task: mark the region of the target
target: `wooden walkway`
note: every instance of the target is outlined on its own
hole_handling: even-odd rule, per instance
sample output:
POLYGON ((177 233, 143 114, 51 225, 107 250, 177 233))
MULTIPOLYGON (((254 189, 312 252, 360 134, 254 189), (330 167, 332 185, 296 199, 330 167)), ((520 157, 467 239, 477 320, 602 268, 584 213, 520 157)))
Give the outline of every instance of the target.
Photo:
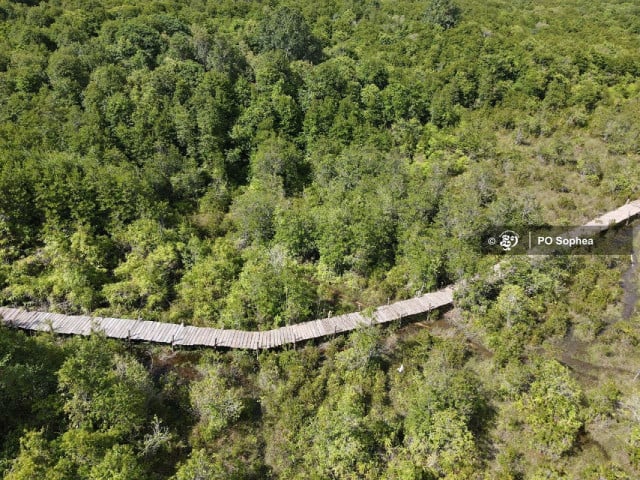
MULTIPOLYGON (((27 311, 19 308, 0 307, 0 316, 6 325, 22 329, 36 331, 48 331, 61 334, 90 335, 93 331, 102 331, 107 337, 168 344, 180 346, 199 346, 244 349, 267 349, 350 331, 364 325, 383 324, 423 314, 435 309, 453 304, 454 284, 441 290, 418 297, 379 307, 368 317, 359 312, 311 321, 266 331, 243 331, 189 326, 151 321, 85 316, 72 316, 52 313, 27 311)), ((586 224, 589 227, 597 226, 604 230, 640 215, 640 199, 605 214, 586 224)))
POLYGON ((36 331, 47 331, 62 334, 90 335, 94 331, 102 331, 107 337, 168 344, 182 346, 199 346, 247 349, 267 349, 353 330, 364 325, 383 324, 421 314, 453 303, 453 287, 447 288, 418 297, 379 307, 368 317, 359 312, 306 322, 267 331, 245 331, 186 326, 176 324, 138 320, 82 316, 71 316, 51 313, 26 311, 18 308, 0 307, 0 314, 4 319, 4 323, 15 328, 36 331))

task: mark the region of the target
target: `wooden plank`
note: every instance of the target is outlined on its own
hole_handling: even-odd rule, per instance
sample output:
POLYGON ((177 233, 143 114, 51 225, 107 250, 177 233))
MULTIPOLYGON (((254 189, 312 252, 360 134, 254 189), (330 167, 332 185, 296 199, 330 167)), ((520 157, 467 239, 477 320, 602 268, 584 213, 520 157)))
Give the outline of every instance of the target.
POLYGON ((112 318, 111 333, 114 338, 128 338, 128 330, 127 326, 129 325, 130 320, 112 318))
POLYGON ((234 343, 237 330, 235 329, 229 329, 227 330, 226 331, 226 342, 225 346, 232 347, 234 343))
POLYGON ((296 338, 298 342, 306 340, 309 338, 309 331, 308 333, 306 324, 297 324, 294 330, 295 332, 296 338))
POLYGON ((25 311, 20 316, 18 321, 21 326, 21 328, 24 328, 28 330, 31 330, 31 326, 36 312, 31 312, 25 311))
POLYGON ((239 344, 239 341, 240 331, 236 329, 234 329, 232 335, 231 347, 236 349, 239 344))
POLYGON ((78 332, 76 326, 78 320, 78 316, 67 316, 60 314, 50 314, 49 318, 56 332, 63 334, 77 334, 78 332))
POLYGON ((182 341, 184 345, 190 346, 204 344, 204 338, 208 333, 210 329, 205 329, 191 326, 187 326, 185 336, 182 341))
POLYGON ((185 334, 182 340, 181 339, 181 344, 187 346, 204 345, 205 343, 203 341, 205 336, 208 334, 209 330, 208 328, 202 328, 191 326, 185 326, 185 334))
POLYGON ((280 338, 280 333, 281 327, 276 328, 278 329, 272 329, 268 331, 268 336, 269 348, 273 348, 277 346, 278 346, 280 338))
POLYGON ((252 343, 253 339, 252 336, 249 331, 240 330, 239 333, 238 342, 239 348, 244 349, 252 349, 252 343))
POLYGON ((315 320, 311 322, 311 325, 315 333, 315 337, 313 338, 320 338, 324 336, 324 331, 321 327, 321 324, 319 320, 315 320))
POLYGON ((76 326, 75 327, 76 330, 79 335, 83 335, 89 328, 91 320, 91 317, 85 316, 83 315, 78 317, 78 321, 76 326))
POLYGON ((27 320, 32 313, 24 310, 21 310, 17 316, 16 315, 15 321, 21 325, 27 325, 27 320))
POLYGON ((215 329, 212 333, 210 341, 214 343, 212 344, 217 347, 218 345, 219 347, 221 343, 221 339, 224 333, 224 330, 219 329, 215 329))
POLYGON ((19 324, 21 318, 24 311, 20 309, 11 309, 11 312, 5 317, 5 321, 7 318, 11 323, 15 325, 19 324))
POLYGON ((91 331, 91 329, 92 317, 86 316, 82 316, 81 319, 81 323, 78 328, 79 332, 78 333, 82 335, 89 335, 91 331))
POLYGON ((328 336, 333 334, 334 332, 333 326, 330 321, 329 319, 323 319, 318 321, 323 334, 323 336, 328 336))
POLYGON ((209 328, 201 328, 190 326, 185 327, 186 332, 182 340, 182 344, 187 346, 198 345, 206 345, 205 338, 212 333, 209 328))
POLYGON ((9 309, 11 310, 8 316, 8 319, 13 322, 20 319, 24 313, 24 310, 20 309, 9 309))
POLYGON ((357 327, 356 317, 352 314, 350 313, 342 316, 341 324, 344 332, 353 330, 353 329, 357 327))
POLYGON ((31 330, 37 330, 37 327, 39 323, 40 312, 31 312, 28 316, 26 320, 26 324, 28 329, 31 330))
POLYGON ((269 331, 270 348, 273 348, 280 345, 280 333, 281 335, 280 329, 274 329, 269 331))
POLYGON ((284 331, 286 327, 282 327, 273 331, 274 341, 273 347, 278 347, 283 345, 284 331))
POLYGON ((51 322, 50 314, 47 312, 40 312, 38 321, 43 330, 49 331, 49 330, 53 329, 53 331, 57 333, 52 321, 51 322))
POLYGON ((307 329, 305 324, 297 324, 294 330, 297 343, 298 342, 306 340, 309 338, 307 329))
POLYGON ((264 347, 262 348, 271 348, 272 339, 271 338, 271 331, 269 330, 265 331, 263 331, 263 337, 264 347))
POLYGON ((28 312, 26 316, 24 318, 24 328, 31 330, 34 330, 37 320, 36 320, 38 316, 38 312, 28 312))
POLYGON ((150 322, 146 321, 140 321, 134 328, 131 334, 132 338, 136 340, 147 340, 151 335, 149 328, 150 322))
POLYGON ((20 309, 10 308, 7 309, 5 309, 6 314, 5 312, 3 315, 5 321, 15 322, 13 321, 18 318, 19 318, 22 312, 24 312, 20 309))
POLYGON ((258 332, 253 331, 249 332, 251 333, 249 340, 249 348, 253 350, 257 350, 258 340, 258 332))
POLYGON ((43 321, 46 316, 46 312, 37 312, 32 327, 34 330, 43 331, 50 331, 50 326, 47 324, 43 322, 43 321))
POLYGON ((211 334, 210 341, 212 341, 218 345, 216 346, 222 346, 224 343, 224 339, 226 335, 226 330, 221 330, 215 334, 212 331, 211 334))
POLYGON ((227 329, 223 329, 225 330, 221 330, 220 335, 218 339, 218 345, 221 346, 227 346, 230 344, 231 338, 231 331, 227 329))
POLYGON ((354 318, 358 319, 356 321, 358 326, 367 326, 370 324, 368 320, 363 315, 358 312, 354 314, 354 318))
MULTIPOLYGON (((70 327, 74 319, 74 316, 69 316, 53 313, 49 313, 44 319, 45 322, 49 322, 57 333, 69 333, 70 327)), ((73 332, 73 330, 70 331, 73 332)))
POLYGON ((209 336, 214 334, 208 329, 198 328, 194 333, 194 341, 196 345, 208 345, 207 338, 209 336))
POLYGON ((225 330, 227 329, 223 330, 222 330, 220 335, 219 342, 219 346, 227 346, 228 344, 229 330, 225 330))
POLYGON ((356 327, 356 323, 354 317, 353 319, 352 314, 346 314, 336 318, 340 319, 340 324, 343 332, 345 331, 349 331, 356 327))
POLYGON ((311 322, 307 322, 304 326, 305 330, 307 333, 307 340, 316 338, 316 333, 312 323, 311 322))
POLYGON ((112 327, 113 319, 110 317, 105 317, 101 323, 101 326, 102 330, 107 337, 111 338, 112 327))
POLYGON ((191 342, 195 344, 201 344, 206 345, 212 342, 215 344, 215 333, 210 329, 203 329, 195 327, 191 327, 194 329, 191 342))
POLYGON ((226 346, 231 347, 233 347, 235 340, 237 330, 233 329, 227 331, 227 339, 226 346))
POLYGON ((186 346, 191 345, 193 345, 193 341, 197 332, 198 332, 197 327, 189 326, 185 326, 183 338, 181 340, 181 344, 186 346))
POLYGON ((325 319, 325 323, 330 331, 330 335, 333 335, 341 331, 340 328, 339 319, 335 318, 329 318, 325 319))
POLYGON ((285 345, 294 342, 294 338, 290 326, 288 326, 282 329, 281 335, 282 341, 281 345, 285 345))
POLYGON ((236 348, 241 348, 241 344, 242 344, 241 340, 242 336, 242 331, 236 329, 234 333, 234 339, 233 337, 234 344, 232 345, 236 348))
POLYGON ((423 312, 427 312, 431 310, 431 304, 428 298, 427 298, 423 297, 419 297, 416 299, 418 302, 423 312))
POLYGON ((110 337, 110 335, 109 335, 112 319, 109 317, 103 317, 100 323, 100 328, 103 333, 107 336, 110 337))
POLYGON ((245 334, 245 348, 253 350, 255 350, 254 346, 253 346, 255 342, 254 337, 255 336, 254 332, 244 332, 245 334))
POLYGON ((212 342, 213 340, 215 346, 219 346, 221 344, 221 340, 224 334, 225 334, 225 330, 220 329, 216 329, 213 334, 212 337, 212 342))
POLYGON ((72 323, 67 326, 68 329, 73 331, 76 334, 81 334, 86 323, 84 316, 76 316, 76 317, 72 323))
POLYGON ((21 327, 22 328, 30 330, 31 320, 32 317, 34 316, 35 312, 23 311, 20 315, 16 320, 16 323, 20 325, 21 327))
POLYGON ((226 342, 222 345, 228 347, 232 347, 234 344, 235 330, 229 330, 225 333, 227 333, 225 341, 226 342))

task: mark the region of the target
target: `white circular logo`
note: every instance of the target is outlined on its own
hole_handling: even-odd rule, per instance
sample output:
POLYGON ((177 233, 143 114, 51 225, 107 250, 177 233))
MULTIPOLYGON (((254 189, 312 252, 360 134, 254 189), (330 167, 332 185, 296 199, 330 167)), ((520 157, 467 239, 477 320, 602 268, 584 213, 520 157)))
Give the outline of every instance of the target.
POLYGON ((499 241, 499 244, 505 252, 507 252, 518 245, 519 236, 515 231, 508 230, 501 233, 498 237, 499 241))

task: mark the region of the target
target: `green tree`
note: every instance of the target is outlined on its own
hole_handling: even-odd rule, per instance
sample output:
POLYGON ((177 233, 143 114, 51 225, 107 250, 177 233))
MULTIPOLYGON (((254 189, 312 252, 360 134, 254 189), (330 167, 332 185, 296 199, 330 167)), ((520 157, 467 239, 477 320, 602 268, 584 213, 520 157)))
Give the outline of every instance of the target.
POLYGON ((71 427, 83 429, 89 432, 104 432, 116 439, 130 439, 143 428, 147 415, 147 406, 153 391, 148 374, 142 365, 129 356, 118 354, 112 342, 106 342, 103 336, 95 334, 87 339, 78 339, 77 349, 64 363, 57 374, 61 392, 65 401, 64 410, 68 417, 71 427))
POLYGON ((245 408, 243 400, 244 393, 240 387, 232 385, 222 374, 220 368, 214 365, 202 371, 202 378, 191 386, 190 391, 191 404, 200 422, 200 440, 203 444, 207 444, 219 436, 224 429, 237 421, 245 408))
POLYGON ((55 455, 41 431, 27 431, 20 440, 20 453, 14 460, 10 469, 4 478, 8 480, 35 480, 41 478, 49 478, 50 469, 55 460, 55 455))
POLYGON ((581 410, 581 399, 582 393, 577 383, 570 375, 566 368, 556 361, 552 360, 542 362, 537 366, 536 377, 529 390, 523 397, 518 404, 525 417, 526 422, 531 428, 535 447, 551 458, 556 459, 569 452, 573 446, 577 436, 584 423, 581 410))
POLYGON ((316 291, 310 278, 312 269, 299 264, 288 256, 287 252, 280 248, 276 247, 269 250, 257 249, 248 252, 246 262, 238 279, 232 286, 227 298, 227 304, 221 316, 225 326, 240 328, 272 328, 302 321, 312 318, 316 301, 316 291))
POLYGON ((290 59, 304 59, 315 60, 320 52, 318 41, 314 38, 302 13, 298 8, 286 6, 278 6, 261 21, 258 32, 257 41, 258 45, 262 51, 277 49, 283 51, 290 59))
POLYGON ((461 12, 459 7, 450 0, 431 0, 429 3, 425 12, 425 17, 427 21, 446 29, 454 27, 459 21, 461 12))
POLYGON ((208 253, 197 259, 191 268, 185 273, 176 289, 178 294, 174 308, 180 317, 188 318, 190 322, 196 325, 216 325, 225 304, 225 300, 231 286, 242 270, 242 259, 239 252, 229 241, 222 239, 217 239, 208 253))
POLYGON ((103 292, 110 305, 118 312, 124 312, 143 311, 148 314, 152 314, 154 310, 162 309, 167 306, 174 295, 174 286, 182 267, 182 262, 175 232, 164 228, 157 221, 147 220, 139 220, 128 227, 122 235, 121 240, 123 246, 129 250, 125 261, 114 270, 117 282, 106 284, 103 288, 103 292))
POLYGON ((130 445, 114 445, 111 449, 107 451, 101 462, 92 467, 91 471, 88 478, 91 480, 137 480, 143 477, 145 473, 130 445))

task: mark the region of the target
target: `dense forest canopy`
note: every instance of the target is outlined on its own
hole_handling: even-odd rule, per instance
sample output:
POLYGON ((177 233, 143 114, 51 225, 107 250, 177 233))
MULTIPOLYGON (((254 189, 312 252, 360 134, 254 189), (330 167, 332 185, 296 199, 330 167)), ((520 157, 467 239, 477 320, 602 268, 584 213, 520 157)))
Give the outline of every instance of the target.
POLYGON ((585 217, 634 195, 638 145, 636 78, 640 70, 637 8, 628 3, 564 2, 562 6, 537 2, 433 2, 311 2, 307 5, 253 2, 2 2, 0 49, 1 247, 0 294, 2 302, 69 313, 94 312, 224 327, 267 328, 414 295, 458 279, 478 269, 478 235, 495 224, 578 221, 576 206, 585 217))
POLYGON ((128 317, 225 328, 266 329, 382 304, 461 281, 455 308, 440 320, 447 328, 419 325, 358 331, 327 343, 255 356, 245 352, 171 352, 151 346, 118 344, 102 338, 65 339, 0 330, 0 466, 7 479, 384 478, 415 479, 636 478, 640 460, 639 321, 633 310, 635 271, 624 258, 556 258, 535 262, 512 258, 496 278, 479 246, 481 235, 496 225, 575 224, 636 197, 640 188, 640 5, 625 1, 387 0, 248 1, 0 0, 0 304, 65 313, 128 317))

